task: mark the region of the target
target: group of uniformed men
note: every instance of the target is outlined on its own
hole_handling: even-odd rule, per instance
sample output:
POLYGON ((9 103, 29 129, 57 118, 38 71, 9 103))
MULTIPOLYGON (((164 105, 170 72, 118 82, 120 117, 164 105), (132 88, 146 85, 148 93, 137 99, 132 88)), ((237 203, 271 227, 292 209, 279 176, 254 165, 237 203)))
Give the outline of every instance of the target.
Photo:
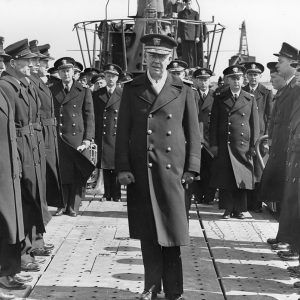
MULTIPOLYGON (((104 190, 103 200, 121 201, 121 185, 127 185, 128 215, 130 238, 140 239, 145 273, 145 286, 140 298, 144 300, 156 299, 162 288, 168 300, 183 300, 183 280, 180 247, 188 243, 188 210, 191 197, 200 202, 208 203, 213 200, 217 188, 220 192, 220 208, 226 209, 222 217, 244 219, 243 212, 248 210, 261 211, 263 201, 279 202, 281 208, 278 237, 267 240, 283 259, 298 259, 300 218, 298 197, 300 136, 299 130, 300 88, 300 55, 297 49, 284 42, 278 55, 278 62, 271 62, 266 66, 270 69, 272 86, 278 91, 274 99, 272 93, 258 81, 264 68, 260 63, 252 62, 227 67, 223 72, 225 84, 213 92, 210 88, 210 78, 214 73, 206 68, 197 68, 193 75, 193 83, 185 79, 186 62, 172 59, 172 53, 177 44, 171 37, 150 33, 141 38, 146 54, 147 72, 133 79, 128 78, 116 64, 107 64, 101 72, 93 68, 85 69, 71 57, 64 57, 55 61, 54 68, 48 70, 48 62, 53 59, 49 53, 49 44, 39 46, 36 40, 29 42, 25 39, 3 48, 3 38, 0 38, 0 60, 5 66, 0 79, 1 166, 0 189, 0 287, 8 289, 23 289, 32 277, 19 271, 39 271, 40 256, 50 255, 54 245, 44 243, 43 234, 50 217, 48 205, 57 207, 56 217, 65 213, 75 218, 85 192, 85 183, 95 168, 89 158, 89 146, 94 139, 98 147, 98 159, 97 168, 103 170, 104 190), (269 134, 268 143, 257 144, 258 139, 269 134), (264 159, 268 161, 265 170, 259 162, 264 159), (122 75, 124 88, 118 86, 122 75)), ((0 299, 13 299, 11 295, 0 293, 0 299)), ((297 267, 289 269, 300 276, 300 271, 297 267)))

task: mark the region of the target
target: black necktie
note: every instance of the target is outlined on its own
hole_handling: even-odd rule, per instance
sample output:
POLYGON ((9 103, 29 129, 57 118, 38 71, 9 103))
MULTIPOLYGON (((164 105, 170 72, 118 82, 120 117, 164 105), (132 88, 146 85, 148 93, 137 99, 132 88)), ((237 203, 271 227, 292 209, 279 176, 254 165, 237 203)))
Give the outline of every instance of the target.
POLYGON ((64 88, 65 94, 68 94, 69 90, 68 86, 66 85, 64 88))
POLYGON ((254 94, 255 90, 254 92, 254 89, 251 89, 250 92, 252 94, 254 94))
POLYGON ((237 94, 234 94, 234 101, 236 102, 238 98, 237 94))
POLYGON ((204 92, 203 94, 203 99, 207 98, 206 97, 206 94, 204 92))

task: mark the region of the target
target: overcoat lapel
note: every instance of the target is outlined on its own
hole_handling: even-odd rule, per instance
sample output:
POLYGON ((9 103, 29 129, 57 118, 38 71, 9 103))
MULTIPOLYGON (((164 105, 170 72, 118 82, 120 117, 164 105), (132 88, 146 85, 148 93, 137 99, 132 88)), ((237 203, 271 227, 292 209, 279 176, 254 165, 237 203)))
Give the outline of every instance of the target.
POLYGON ((201 106, 201 110, 204 110, 212 105, 213 99, 213 97, 211 95, 211 91, 209 91, 208 94, 204 100, 201 96, 202 105, 201 106))
POLYGON ((249 104, 248 98, 247 97, 243 91, 241 91, 241 92, 236 102, 235 102, 233 107, 232 108, 231 112, 233 112, 239 110, 243 107, 249 104))
POLYGON ((9 113, 8 108, 8 104, 4 98, 4 96, 3 96, 1 97, 0 98, 0 109, 8 118, 9 113))
POLYGON ((121 99, 121 90, 119 88, 115 88, 115 89, 113 93, 109 99, 108 100, 106 107, 107 108, 120 101, 121 99))
POLYGON ((152 113, 157 110, 166 105, 170 102, 177 98, 181 92, 183 87, 183 84, 181 80, 171 76, 172 75, 168 74, 165 84, 156 99, 151 109, 151 113, 152 113))
POLYGON ((135 88, 134 92, 138 100, 144 101, 151 105, 155 100, 157 96, 154 91, 148 78, 146 74, 144 74, 141 76, 134 82, 132 84, 135 88))
MULTIPOLYGON (((77 87, 76 82, 73 82, 71 89, 67 95, 65 95, 64 99, 63 98, 62 104, 64 104, 74 98, 78 96, 79 95, 79 91, 77 87)), ((65 94, 63 89, 62 87, 62 92, 65 94)))
POLYGON ((56 99, 58 103, 62 104, 66 95, 63 89, 63 86, 61 80, 59 83, 52 87, 56 89, 55 90, 53 94, 54 98, 55 99, 56 99))

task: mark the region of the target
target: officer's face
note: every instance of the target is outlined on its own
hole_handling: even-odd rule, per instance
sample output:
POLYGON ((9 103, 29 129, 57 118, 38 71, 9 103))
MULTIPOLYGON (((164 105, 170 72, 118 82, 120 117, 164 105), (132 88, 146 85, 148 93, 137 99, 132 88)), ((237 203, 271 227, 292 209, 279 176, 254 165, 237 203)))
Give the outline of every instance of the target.
POLYGON ((281 56, 278 58, 278 62, 276 66, 277 69, 279 74, 285 77, 286 76, 291 75, 289 74, 294 73, 294 70, 290 65, 292 61, 285 57, 281 56))
POLYGON ((191 6, 192 2, 191 1, 187 1, 186 3, 186 7, 187 9, 191 9, 191 6))
POLYGON ((24 59, 16 59, 15 61, 13 58, 10 62, 11 66, 19 73, 26 76, 30 76, 31 74, 30 70, 33 66, 33 64, 32 59, 28 59, 22 58, 24 59))
POLYGON ((146 52, 146 60, 148 69, 152 77, 158 76, 158 77, 162 76, 171 60, 172 59, 171 54, 162 54, 146 52))
POLYGON ((30 73, 33 74, 38 74, 39 66, 40 68, 40 63, 39 58, 35 57, 37 58, 32 58, 32 66, 30 68, 30 73))
POLYGON ((95 83, 94 87, 94 91, 95 91, 101 88, 106 86, 106 82, 105 79, 100 79, 95 83))
POLYGON ((114 74, 106 72, 105 75, 105 80, 108 87, 111 87, 116 86, 117 80, 118 82, 118 76, 114 74))
POLYGON ((74 70, 71 66, 70 68, 66 68, 60 69, 58 71, 60 77, 63 83, 67 84, 71 82, 72 82, 74 74, 74 70))
POLYGON ((47 70, 49 66, 48 65, 48 60, 40 60, 40 64, 38 73, 40 74, 38 75, 42 77, 47 75, 47 70))
POLYGON ((174 76, 179 77, 182 81, 185 77, 185 71, 184 70, 182 71, 173 71, 172 73, 174 76))
POLYGON ((249 72, 246 74, 249 84, 252 86, 254 86, 258 84, 259 82, 259 80, 261 76, 259 73, 255 72, 249 72))
POLYGON ((285 86, 285 82, 284 78, 277 73, 271 73, 271 77, 270 81, 272 85, 275 90, 278 90, 285 86))
POLYGON ((205 90, 209 89, 209 87, 210 79, 208 78, 197 78, 198 82, 198 86, 201 91, 207 91, 205 90))
POLYGON ((237 92, 242 88, 243 82, 243 75, 234 75, 232 76, 228 76, 228 83, 230 88, 233 92, 237 92))

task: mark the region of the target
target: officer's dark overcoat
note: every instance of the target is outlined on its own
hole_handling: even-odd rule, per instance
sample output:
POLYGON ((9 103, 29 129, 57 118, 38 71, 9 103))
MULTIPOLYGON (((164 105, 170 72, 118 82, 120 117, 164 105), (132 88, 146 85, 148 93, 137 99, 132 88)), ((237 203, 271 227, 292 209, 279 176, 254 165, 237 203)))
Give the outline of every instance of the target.
POLYGON ((14 244, 24 239, 23 215, 22 210, 20 179, 21 173, 20 163, 17 150, 16 137, 16 132, 13 113, 7 97, 1 89, 0 91, 0 146, 0 167, 1 171, 0 176, 0 238, 3 238, 7 240, 9 244, 14 244))
POLYGON ((146 74, 136 77, 132 82, 125 84, 120 107, 116 144, 116 171, 131 171, 135 177, 135 183, 128 185, 127 190, 129 228, 131 237, 139 239, 150 239, 156 241, 163 246, 176 246, 188 244, 188 230, 187 217, 185 211, 184 190, 181 180, 184 171, 190 171, 199 172, 201 151, 199 126, 196 105, 191 88, 183 84, 181 80, 169 74, 165 84, 157 97, 146 74))
POLYGON ((117 123, 118 115, 122 92, 122 88, 116 87, 111 97, 109 97, 106 86, 93 93, 93 98, 95 118, 95 141, 98 147, 98 163, 97 167, 104 169, 115 169, 115 143, 117 127, 117 123))
POLYGON ((290 116, 292 111, 293 99, 297 98, 297 90, 295 87, 295 80, 293 80, 281 90, 277 92, 269 128, 269 135, 272 142, 268 161, 262 175, 261 184, 261 197, 264 201, 281 202, 283 194, 285 175, 286 168, 285 167, 287 157, 287 153, 290 121, 290 116))
POLYGON ((230 190, 238 188, 241 189, 254 189, 253 164, 252 159, 248 158, 250 148, 254 146, 259 134, 259 120, 256 102, 252 95, 242 90, 236 102, 234 100, 230 89, 227 89, 225 92, 215 97, 212 110, 210 129, 210 147, 218 146, 218 154, 213 163, 212 170, 211 184, 213 187, 230 190))
POLYGON ((277 238, 282 242, 286 242, 294 246, 294 249, 300 250, 300 191, 299 187, 300 181, 300 87, 295 86, 294 88, 296 97, 294 98, 294 102, 290 118, 290 126, 287 149, 287 158, 285 166, 286 169, 284 187, 283 198, 281 204, 281 208, 278 233, 277 238))
POLYGON ((56 118, 55 120, 53 98, 50 90, 47 86, 39 77, 31 76, 30 79, 33 82, 37 89, 37 91, 41 105, 40 110, 40 116, 45 144, 46 162, 46 198, 48 205, 56 207, 63 207, 63 200, 61 186, 61 181, 59 171, 59 162, 57 141, 56 118))
POLYGON ((42 234, 45 230, 43 218, 46 220, 49 216, 48 211, 41 209, 47 205, 44 196, 43 176, 45 169, 45 151, 41 125, 39 122, 39 110, 40 104, 35 90, 31 84, 24 77, 20 77, 12 68, 2 73, 0 80, 0 86, 9 99, 13 111, 17 136, 17 146, 22 168, 21 189, 24 221, 25 233, 31 232, 32 226, 36 226, 37 232, 42 234))
MULTIPOLYGON (((262 136, 268 134, 268 129, 271 117, 272 112, 273 100, 273 95, 272 91, 268 89, 263 85, 259 83, 256 89, 253 94, 256 100, 258 108, 259 119, 260 131, 260 136, 262 136)), ((255 182, 260 182, 263 170, 262 169, 259 163, 257 156, 253 157, 254 167, 255 182)), ((251 88, 250 87, 248 83, 243 89, 247 92, 250 93, 251 88)))
MULTIPOLYGON (((178 22, 178 31, 177 35, 183 40, 190 41, 195 41, 195 38, 200 36, 200 26, 198 25, 180 22, 178 22)), ((184 9, 178 13, 178 19, 194 20, 199 21, 199 16, 198 12, 195 11, 191 9, 191 10, 184 9)))
POLYGON ((93 167, 89 160, 84 158, 86 157, 75 149, 82 144, 83 139, 92 140, 94 137, 94 116, 92 96, 90 90, 84 87, 78 82, 74 81, 70 91, 67 95, 65 94, 62 82, 61 81, 50 87, 53 97, 55 117, 57 121, 58 139, 58 145, 60 160, 60 167, 62 183, 65 184, 70 184, 74 183, 74 175, 76 170, 80 171, 81 175, 88 177, 87 174, 83 174, 84 170, 91 174, 93 167), (80 158, 75 157, 80 156, 80 158))

